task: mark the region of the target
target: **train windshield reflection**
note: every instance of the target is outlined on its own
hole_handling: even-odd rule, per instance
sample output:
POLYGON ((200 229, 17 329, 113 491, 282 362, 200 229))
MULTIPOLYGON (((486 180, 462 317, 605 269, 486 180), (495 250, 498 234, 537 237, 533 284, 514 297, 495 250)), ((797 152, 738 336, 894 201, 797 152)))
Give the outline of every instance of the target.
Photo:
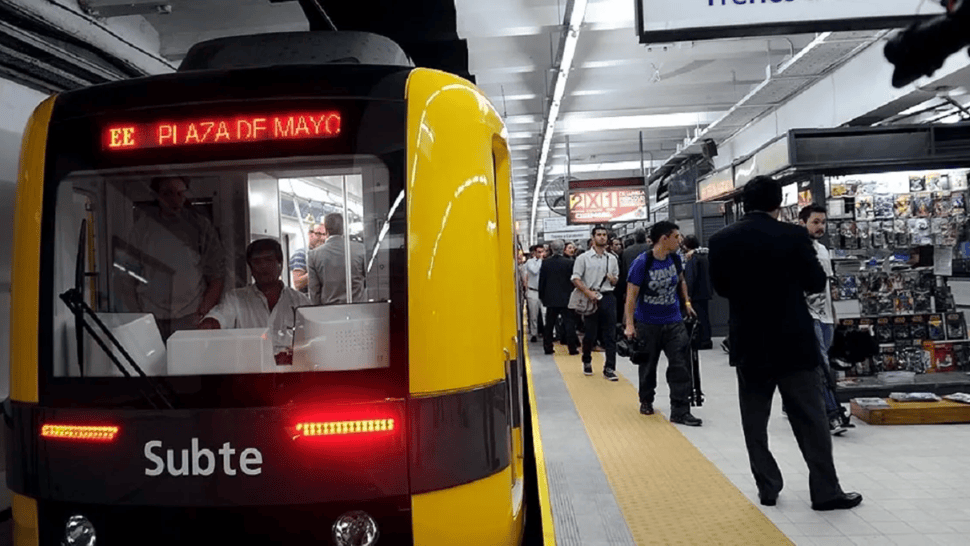
POLYGON ((389 366, 389 309, 390 293, 388 223, 391 216, 387 166, 374 156, 356 155, 313 161, 284 161, 154 167, 150 170, 73 173, 57 186, 54 247, 53 372, 56 377, 106 377, 138 374, 137 367, 150 376, 336 371, 389 366))

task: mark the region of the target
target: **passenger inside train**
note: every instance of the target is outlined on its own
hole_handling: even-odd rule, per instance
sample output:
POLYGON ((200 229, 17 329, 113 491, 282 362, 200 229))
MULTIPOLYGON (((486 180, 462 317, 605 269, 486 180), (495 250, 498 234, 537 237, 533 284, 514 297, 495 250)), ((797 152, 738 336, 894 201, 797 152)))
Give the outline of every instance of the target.
POLYGON ((226 328, 252 329, 269 327, 273 342, 273 356, 278 365, 292 363, 292 336, 295 314, 298 307, 311 305, 309 298, 294 288, 285 286, 281 279, 283 267, 283 254, 281 245, 275 239, 265 238, 254 241, 247 247, 246 258, 254 280, 253 284, 226 292, 219 303, 203 319, 198 328, 207 330, 226 328))
POLYGON ((57 296, 80 286, 85 302, 117 341, 100 336, 112 354, 101 346, 71 308, 54 297, 54 376, 121 377, 122 367, 135 376, 124 352, 149 376, 362 369, 387 365, 390 243, 401 244, 389 234, 388 168, 376 157, 353 156, 315 165, 300 161, 292 165, 195 165, 175 171, 74 173, 58 187, 55 255, 57 296), (326 232, 326 241, 306 254, 311 299, 291 286, 293 277, 281 274, 297 249, 309 247, 307 235, 312 227, 326 232))

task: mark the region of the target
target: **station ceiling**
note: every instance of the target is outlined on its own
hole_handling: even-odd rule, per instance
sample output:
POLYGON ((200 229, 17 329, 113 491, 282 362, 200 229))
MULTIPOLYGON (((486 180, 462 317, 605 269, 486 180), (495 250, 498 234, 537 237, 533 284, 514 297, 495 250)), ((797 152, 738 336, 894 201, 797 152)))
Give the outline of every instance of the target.
MULTIPOLYGON (((527 238, 535 200, 535 217, 555 216, 565 172, 580 179, 640 176, 642 172, 654 180, 686 161, 698 160, 702 140, 709 139, 720 146, 755 121, 772 112, 873 43, 885 38, 885 30, 743 38, 641 45, 635 30, 635 0, 182 0, 2 0, 13 4, 33 1, 72 4, 94 18, 148 25, 143 30, 157 37, 158 52, 174 68, 194 43, 223 36, 326 28, 331 23, 339 30, 359 30, 380 33, 397 41, 418 65, 447 70, 475 81, 506 119, 512 148, 515 217, 527 238), (544 133, 557 79, 566 79, 541 178, 538 173, 544 133), (582 17, 574 28, 575 56, 563 67, 563 51, 570 15, 582 7, 582 17)), ((880 114, 886 119, 898 114, 899 109, 888 108, 880 114)))

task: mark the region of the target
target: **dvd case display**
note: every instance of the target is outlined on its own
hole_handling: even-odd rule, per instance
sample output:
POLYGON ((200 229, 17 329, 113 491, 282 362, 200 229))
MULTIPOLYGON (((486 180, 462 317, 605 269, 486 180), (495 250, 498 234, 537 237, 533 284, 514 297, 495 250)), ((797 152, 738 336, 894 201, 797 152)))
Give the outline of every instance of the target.
POLYGON ((912 202, 910 194, 898 194, 895 199, 895 218, 909 218, 912 214, 912 202))
POLYGON ((936 341, 940 341, 946 339, 943 320, 943 316, 940 314, 932 314, 928 316, 927 323, 928 339, 936 341))
POLYGON ((912 340, 920 341, 923 340, 928 340, 928 326, 925 315, 915 315, 910 318, 910 335, 912 340))
POLYGON ((867 221, 875 218, 874 203, 874 198, 870 195, 860 195, 854 199, 855 216, 856 221, 867 221))
POLYGON ((952 343, 953 351, 953 359, 956 364, 958 370, 965 371, 970 370, 970 345, 963 343, 952 343))
POLYGON ((961 340, 966 339, 967 335, 965 318, 963 312, 957 313, 947 313, 945 316, 947 339, 952 340, 961 340))
POLYGON ((893 337, 894 341, 911 341, 911 331, 909 324, 908 317, 902 316, 898 316, 893 319, 893 337))
POLYGON ((912 215, 921 218, 927 218, 932 217, 934 210, 934 206, 932 194, 933 193, 926 192, 914 194, 912 200, 913 206, 912 215))
POLYGON ((890 173, 852 179, 841 177, 827 179, 828 232, 835 274, 831 279, 831 294, 838 315, 852 317, 840 320, 840 326, 861 330, 863 321, 880 347, 880 353, 862 364, 844 368, 847 375, 869 374, 878 371, 907 370, 919 373, 943 372, 958 368, 970 370, 970 330, 962 312, 958 313, 946 277, 970 272, 970 230, 967 225, 968 170, 897 175, 890 173), (953 250, 952 265, 945 252, 948 248, 953 250))
POLYGON ((909 192, 919 192, 926 191, 926 181, 924 176, 910 176, 909 181, 909 192))
POLYGON ((948 218, 952 212, 953 208, 952 195, 950 192, 936 192, 934 195, 934 217, 939 218, 948 218))
POLYGON ((893 219, 895 197, 891 194, 876 194, 873 201, 874 219, 893 219))
POLYGON ((889 317, 880 317, 876 319, 874 327, 874 333, 877 343, 883 344, 888 343, 892 343, 894 340, 894 335, 893 326, 889 317))
POLYGON ((951 195, 951 215, 961 215, 966 214, 966 194, 962 192, 953 192, 951 195))
POLYGON ((955 173, 950 176, 950 189, 956 191, 964 190, 968 189, 968 172, 963 172, 959 173, 955 173))
POLYGON ((953 346, 950 344, 940 344, 935 347, 934 356, 934 364, 933 369, 937 372, 943 373, 953 371, 956 369, 956 364, 953 352, 953 346))

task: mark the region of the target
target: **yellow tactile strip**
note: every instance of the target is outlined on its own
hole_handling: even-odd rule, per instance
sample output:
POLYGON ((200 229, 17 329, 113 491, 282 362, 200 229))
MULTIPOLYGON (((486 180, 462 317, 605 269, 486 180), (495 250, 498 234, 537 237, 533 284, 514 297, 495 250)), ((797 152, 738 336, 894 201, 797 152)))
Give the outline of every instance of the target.
POLYGON ((593 377, 584 376, 580 356, 568 356, 564 347, 557 346, 555 360, 636 543, 641 546, 752 545, 784 545, 793 543, 716 468, 702 453, 659 413, 649 416, 639 414, 636 388, 622 376, 617 384, 602 378, 603 353, 593 353, 593 377))

